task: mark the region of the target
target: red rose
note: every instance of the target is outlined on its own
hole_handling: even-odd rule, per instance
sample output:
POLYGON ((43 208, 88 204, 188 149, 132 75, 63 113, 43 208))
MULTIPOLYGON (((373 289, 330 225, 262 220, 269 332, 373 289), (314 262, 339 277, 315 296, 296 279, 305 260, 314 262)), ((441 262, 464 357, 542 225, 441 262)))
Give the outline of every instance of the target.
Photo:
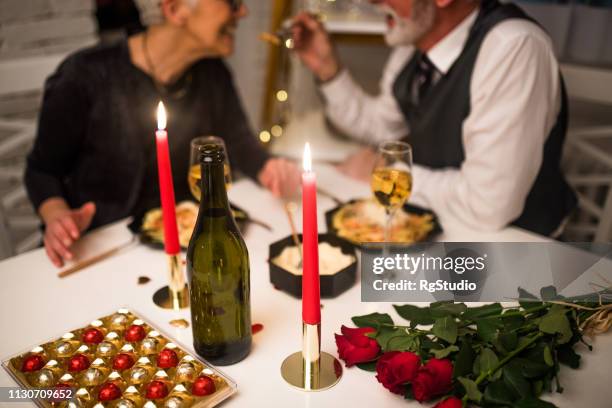
POLYGON ((341 329, 342 335, 335 334, 336 342, 340 358, 345 361, 347 367, 363 362, 370 361, 376 358, 381 349, 375 339, 365 336, 366 333, 374 332, 375 329, 368 327, 352 329, 342 326, 341 329))
POLYGON ((459 399, 455 397, 450 397, 440 402, 433 407, 434 408, 462 408, 462 401, 459 399))
POLYGON ((414 398, 420 402, 427 401, 434 397, 448 392, 451 388, 453 367, 449 359, 437 359, 433 358, 427 362, 424 366, 420 368, 415 378, 412 383, 412 387, 414 398))
POLYGON ((392 351, 384 354, 378 361, 376 367, 377 374, 376 378, 384 387, 397 394, 404 394, 404 384, 413 380, 418 372, 420 365, 420 359, 416 354, 409 352, 392 351))

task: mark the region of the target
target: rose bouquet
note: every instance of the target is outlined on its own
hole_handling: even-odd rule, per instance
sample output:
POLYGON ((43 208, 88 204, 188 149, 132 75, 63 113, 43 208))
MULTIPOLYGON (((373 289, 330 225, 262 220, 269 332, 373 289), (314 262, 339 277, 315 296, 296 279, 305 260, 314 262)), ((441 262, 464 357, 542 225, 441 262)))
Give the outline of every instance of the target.
POLYGON ((608 331, 612 323, 612 305, 599 302, 575 302, 558 297, 554 288, 543 288, 541 300, 521 290, 519 306, 505 308, 499 303, 469 308, 463 303, 437 302, 423 308, 412 305, 394 305, 395 311, 403 318, 409 321, 408 325, 397 325, 388 314, 375 313, 351 318, 357 328, 341 327, 341 334, 336 334, 336 341, 340 358, 345 361, 347 367, 356 366, 362 369, 376 372, 376 379, 389 391, 420 402, 439 400, 434 408, 458 408, 472 404, 483 406, 526 408, 555 407, 539 398, 544 392, 563 391, 558 375, 561 365, 578 368, 581 356, 575 351, 575 344, 583 343, 592 350, 583 337, 608 331))

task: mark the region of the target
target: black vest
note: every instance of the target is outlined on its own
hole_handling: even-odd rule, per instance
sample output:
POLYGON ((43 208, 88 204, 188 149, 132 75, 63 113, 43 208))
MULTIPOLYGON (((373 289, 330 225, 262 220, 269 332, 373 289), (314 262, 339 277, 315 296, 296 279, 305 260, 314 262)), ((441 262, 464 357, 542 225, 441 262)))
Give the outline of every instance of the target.
MULTIPOLYGON (((482 43, 487 34, 496 24, 509 19, 524 19, 534 22, 521 9, 512 4, 501 4, 496 0, 483 0, 479 14, 471 30, 462 52, 450 69, 428 92, 418 105, 413 104, 410 91, 417 64, 416 54, 407 64, 400 73, 393 86, 394 94, 410 128, 410 134, 406 139, 413 147, 414 163, 436 169, 452 167, 459 168, 465 158, 462 140, 462 124, 470 113, 470 84, 475 63, 482 43)), ((560 160, 567 127, 567 98, 562 79, 561 81, 562 98, 561 107, 556 122, 546 140, 543 153, 543 161, 536 179, 526 199, 522 214, 512 224, 545 235, 550 235, 577 204, 575 195, 565 180, 560 168, 560 160)))

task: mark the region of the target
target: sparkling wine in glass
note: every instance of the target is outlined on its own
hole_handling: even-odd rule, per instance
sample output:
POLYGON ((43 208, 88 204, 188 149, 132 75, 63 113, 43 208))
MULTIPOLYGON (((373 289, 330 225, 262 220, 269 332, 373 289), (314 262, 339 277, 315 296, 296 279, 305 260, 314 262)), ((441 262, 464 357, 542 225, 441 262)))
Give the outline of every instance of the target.
POLYGON ((374 196, 378 203, 384 207, 387 217, 384 229, 384 238, 385 242, 392 242, 392 222, 395 212, 404 205, 411 193, 412 187, 412 150, 410 145, 406 143, 397 141, 383 142, 378 148, 378 154, 373 171, 371 181, 371 186, 374 196))
POLYGON ((190 164, 188 174, 188 183, 191 193, 197 201, 201 201, 201 194, 200 181, 202 177, 201 172, 201 168, 199 160, 199 148, 204 145, 211 144, 222 146, 225 154, 224 170, 226 189, 229 189, 231 185, 231 170, 225 144, 222 138, 215 136, 203 136, 195 138, 191 141, 190 154, 190 164))

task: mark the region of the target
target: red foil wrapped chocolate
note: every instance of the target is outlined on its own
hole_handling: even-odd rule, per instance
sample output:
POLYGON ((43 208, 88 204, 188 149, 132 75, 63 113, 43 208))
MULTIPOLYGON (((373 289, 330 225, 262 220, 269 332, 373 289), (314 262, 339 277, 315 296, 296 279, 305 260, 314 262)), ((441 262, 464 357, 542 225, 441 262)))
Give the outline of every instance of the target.
POLYGON ((111 382, 102 384, 100 388, 98 394, 98 399, 101 401, 111 401, 117 399, 121 396, 121 389, 115 384, 111 382))
POLYGON ((148 384, 146 388, 146 395, 145 395, 147 399, 160 399, 165 398, 168 394, 168 388, 165 382, 156 380, 148 384))
POLYGON ((113 359, 113 363, 112 365, 113 369, 120 371, 122 371, 131 368, 134 364, 135 363, 134 359, 131 354, 127 353, 120 353, 113 359))
POLYGON ((21 369, 22 372, 32 372, 36 371, 40 369, 45 365, 45 361, 43 357, 37 354, 36 354, 25 357, 23 361, 21 369))
POLYGON ((89 344, 97 344, 103 341, 104 339, 104 335, 99 329, 93 328, 88 328, 83 332, 82 339, 83 342, 89 344))
POLYGON ((138 342, 144 339, 146 335, 146 331, 142 325, 131 325, 126 331, 125 335, 125 339, 129 342, 138 342))
POLYGON ((207 376, 199 376, 194 382, 192 386, 192 394, 198 396, 206 396, 211 394, 216 391, 216 387, 213 379, 207 376))
POLYGON ((160 351, 160 352, 157 358, 157 366, 164 369, 174 367, 179 363, 179 359, 175 351, 170 349, 164 349, 160 351))
POLYGON ((68 364, 68 371, 73 372, 78 372, 82 371, 86 369, 90 366, 90 361, 88 357, 82 354, 77 354, 69 359, 68 364))

